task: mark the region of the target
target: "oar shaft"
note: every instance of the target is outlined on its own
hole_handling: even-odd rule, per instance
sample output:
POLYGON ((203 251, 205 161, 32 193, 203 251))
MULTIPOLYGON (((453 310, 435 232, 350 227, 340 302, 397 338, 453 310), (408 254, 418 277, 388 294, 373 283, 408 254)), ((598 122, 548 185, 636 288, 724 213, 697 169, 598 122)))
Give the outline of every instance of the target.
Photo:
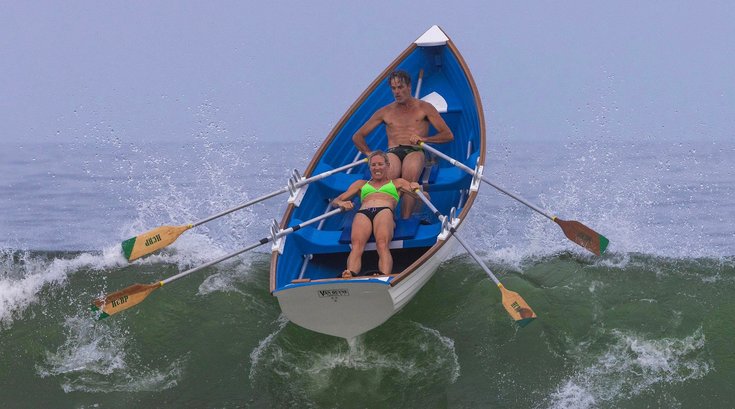
POLYGON ((268 199, 289 191, 288 186, 281 189, 252 200, 227 210, 221 212, 217 214, 202 220, 192 223, 192 227, 195 227, 228 214, 233 212, 253 205, 268 199))
MULTIPOLYGON (((449 224, 450 220, 446 220, 452 234, 472 257, 483 269, 486 273, 495 283, 497 285, 501 284, 497 278, 479 256, 459 235, 454 227, 449 224)), ((426 197, 420 190, 415 191, 419 197, 431 210, 435 216, 441 220, 446 219, 446 218, 426 197)))
POLYGON ((305 179, 295 184, 295 186, 298 187, 323 179, 336 173, 339 173, 346 170, 367 162, 367 158, 362 158, 364 159, 357 160, 351 163, 322 173, 305 179))
MULTIPOLYGON (((534 205, 527 200, 516 194, 510 192, 504 188, 494 183, 483 175, 480 176, 482 181, 492 186, 507 195, 513 198, 527 206, 533 210, 553 221, 555 217, 544 210, 534 205)), ((430 146, 422 142, 420 144, 422 148, 448 161, 453 165, 474 176, 477 174, 473 169, 430 146)))
MULTIPOLYGON (((203 219, 192 224, 192 228, 233 212, 253 205, 286 192, 290 190, 288 186, 285 187, 232 208, 219 213, 210 217, 203 219)), ((341 172, 359 165, 365 162, 367 159, 361 159, 338 168, 333 169, 305 179, 295 183, 294 187, 298 188, 313 182, 320 180, 337 173, 341 172)))
MULTIPOLYGON (((269 242, 273 240, 273 237, 264 237, 257 242, 234 252, 199 266, 172 276, 160 282, 163 285, 179 279, 213 265, 253 249, 269 242)), ((278 232, 275 237, 277 239, 292 233, 302 228, 342 212, 342 209, 335 209, 331 211, 301 223, 278 232)))
POLYGON ((421 90, 424 72, 424 69, 422 68, 419 73, 417 84, 414 97, 418 99, 420 95, 420 90, 421 90))
POLYGON ((161 285, 166 284, 184 277, 208 267, 223 261, 236 256, 259 246, 268 242, 268 240, 263 242, 261 238, 261 242, 255 243, 251 245, 222 257, 199 266, 180 273, 161 281, 161 285))

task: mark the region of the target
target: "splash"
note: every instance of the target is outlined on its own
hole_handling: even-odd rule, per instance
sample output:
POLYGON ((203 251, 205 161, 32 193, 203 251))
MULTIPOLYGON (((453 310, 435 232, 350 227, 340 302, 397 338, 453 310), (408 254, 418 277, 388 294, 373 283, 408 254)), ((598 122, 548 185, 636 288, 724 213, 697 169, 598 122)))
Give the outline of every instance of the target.
POLYGON ((289 404, 318 406, 327 400, 334 406, 335 392, 339 391, 338 401, 349 402, 360 396, 364 399, 388 399, 378 391, 385 390, 386 382, 391 384, 390 390, 409 391, 413 394, 456 382, 460 375, 460 368, 453 340, 435 330, 413 322, 404 322, 400 330, 392 330, 387 334, 365 334, 355 339, 352 345, 336 338, 328 337, 329 343, 321 339, 311 342, 304 338, 302 329, 297 331, 302 335, 292 339, 284 321, 280 321, 278 329, 261 342, 251 354, 250 380, 255 384, 262 382, 271 385, 281 385, 277 389, 287 396, 289 404), (376 395, 369 397, 371 391, 375 391, 376 395))
MULTIPOLYGON (((735 254, 733 236, 726 215, 733 208, 735 167, 730 159, 733 149, 731 144, 679 143, 669 144, 575 137, 562 150, 559 145, 545 151, 542 143, 527 144, 515 142, 506 147, 506 155, 493 155, 486 176, 511 191, 520 194, 541 208, 566 220, 577 220, 611 239, 606 255, 622 255, 636 253, 681 259, 729 257, 735 254)), ((467 221, 462 227, 472 237, 478 251, 486 251, 492 258, 504 263, 519 266, 527 259, 543 258, 567 251, 587 258, 585 251, 566 239, 557 225, 515 201, 484 185, 467 221)))
POLYGON ((123 329, 115 325, 107 327, 96 325, 86 317, 70 317, 65 320, 66 339, 56 352, 46 352, 45 362, 36 365, 36 372, 41 378, 54 377, 61 377, 60 385, 66 393, 78 391, 89 392, 125 392, 158 391, 175 387, 183 375, 186 358, 178 358, 167 367, 155 370, 141 363, 142 359, 134 353, 128 352, 135 347, 129 344, 130 335, 123 329))
POLYGON ((675 338, 649 339, 641 335, 629 332, 614 330, 611 334, 615 342, 606 350, 599 354, 590 357, 592 362, 561 383, 549 398, 549 408, 575 408, 580 409, 594 407, 604 402, 613 406, 616 402, 638 396, 656 385, 665 384, 680 384, 692 379, 701 379, 713 369, 711 364, 703 355, 705 337, 701 328, 691 335, 681 339, 675 338))
POLYGON ((287 318, 283 315, 279 315, 277 322, 277 329, 259 342, 258 346, 250 353, 251 367, 249 375, 249 379, 253 380, 257 371, 258 366, 263 356, 273 342, 275 338, 286 326, 289 322, 287 318))
POLYGON ((39 301, 40 291, 47 287, 56 288, 64 286, 69 276, 85 269, 100 270, 105 270, 123 266, 127 264, 124 258, 120 252, 107 249, 102 254, 84 253, 68 258, 61 256, 50 258, 46 255, 26 251, 22 252, 5 250, 0 250, 0 263, 3 267, 4 275, 0 280, 0 328, 9 326, 31 305, 39 301))
MULTIPOLYGON (((455 383, 460 375, 460 366, 458 357, 456 353, 454 341, 450 338, 443 335, 434 329, 426 327, 420 324, 417 324, 420 329, 434 336, 445 348, 450 353, 449 355, 451 359, 451 363, 450 367, 452 368, 450 379, 450 383, 455 383)), ((422 350, 428 350, 428 344, 422 344, 421 346, 422 350)))

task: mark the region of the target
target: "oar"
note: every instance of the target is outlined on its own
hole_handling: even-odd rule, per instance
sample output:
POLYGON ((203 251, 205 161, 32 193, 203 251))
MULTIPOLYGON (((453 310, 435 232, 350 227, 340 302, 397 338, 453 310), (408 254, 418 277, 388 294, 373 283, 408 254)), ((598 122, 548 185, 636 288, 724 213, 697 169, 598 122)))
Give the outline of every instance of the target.
POLYGON ((168 225, 159 227, 126 240, 122 242, 123 253, 129 262, 136 259, 152 253, 173 243, 181 234, 187 230, 241 209, 245 208, 286 192, 288 192, 293 188, 297 188, 319 180, 366 162, 365 158, 349 164, 302 180, 297 182, 292 186, 288 186, 214 215, 191 224, 176 226, 172 226, 168 225))
POLYGON ((331 211, 296 225, 280 231, 273 236, 265 237, 251 245, 205 264, 180 273, 163 280, 149 284, 135 284, 122 290, 111 293, 93 300, 91 308, 94 311, 100 311, 98 318, 99 320, 118 313, 134 306, 143 301, 150 293, 166 284, 184 277, 210 266, 233 257, 294 232, 304 227, 342 212, 342 209, 335 209, 331 211))
POLYGON ((521 327, 524 327, 537 317, 534 312, 521 296, 517 293, 509 290, 504 287, 478 255, 465 242, 459 235, 455 228, 451 225, 450 220, 439 212, 437 208, 433 205, 419 189, 414 190, 419 197, 431 210, 434 214, 448 226, 450 231, 457 240, 467 251, 499 288, 501 292, 501 301, 504 307, 513 320, 521 327))
POLYGON ((417 84, 414 97, 418 99, 419 97, 422 84, 424 72, 424 69, 422 68, 419 73, 418 78, 417 84))
MULTIPOLYGON (((556 217, 529 202, 523 198, 510 192, 481 175, 480 177, 482 181, 490 185, 527 206, 533 210, 555 222, 560 226, 567 238, 595 254, 599 256, 605 251, 609 243, 608 239, 585 225, 575 220, 569 221, 563 220, 556 217)), ((475 171, 462 163, 448 156, 423 142, 418 143, 424 149, 444 159, 468 173, 475 176, 475 171)))

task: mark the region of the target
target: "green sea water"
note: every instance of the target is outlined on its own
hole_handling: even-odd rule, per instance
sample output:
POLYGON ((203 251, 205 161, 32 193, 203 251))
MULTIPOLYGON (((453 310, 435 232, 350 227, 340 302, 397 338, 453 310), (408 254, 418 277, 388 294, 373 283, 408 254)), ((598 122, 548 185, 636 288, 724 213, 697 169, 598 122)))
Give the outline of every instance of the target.
MULTIPOLYGON (((519 292, 539 317, 527 327, 518 329, 503 309, 497 287, 466 253, 458 250, 405 308, 382 325, 360 337, 354 345, 298 327, 282 317, 276 299, 269 294, 269 249, 258 249, 166 285, 129 310, 97 322, 88 307, 92 298, 139 283, 151 283, 214 259, 265 236, 269 219, 280 217, 284 200, 273 199, 190 230, 164 251, 128 264, 120 253, 120 241, 160 225, 189 223, 280 188, 291 172, 281 159, 287 147, 277 144, 234 144, 205 140, 199 145, 129 147, 92 135, 90 141, 69 145, 36 145, 0 150, 0 343, 0 407, 17 408, 625 408, 735 408, 735 325, 735 236, 729 219, 735 210, 735 171, 732 144, 573 141, 561 147, 532 143, 496 143, 490 152, 487 176, 565 219, 580 220, 612 241, 604 257, 592 256, 566 239, 558 226, 484 184, 461 233, 509 290, 519 292)), ((307 151, 291 166, 303 169, 312 151, 307 151)))
POLYGON ((523 330, 515 326, 503 309, 497 289, 471 258, 461 255, 446 262, 409 305, 383 325, 361 336, 351 348, 344 340, 312 332, 287 322, 281 315, 276 299, 268 293, 268 257, 263 253, 211 268, 158 290, 135 308, 98 322, 87 308, 91 298, 138 282, 145 283, 172 275, 181 267, 174 263, 153 261, 126 266, 116 254, 64 252, 4 252, 2 258, 6 279, 19 292, 37 288, 27 306, 4 316, 0 342, 0 399, 5 407, 113 408, 142 407, 240 408, 245 407, 379 408, 388 407, 433 408, 517 407, 540 408, 602 408, 695 407, 730 408, 735 398, 731 385, 735 377, 735 357, 732 340, 735 336, 731 318, 735 312, 735 264, 732 259, 679 259, 612 253, 600 259, 567 252, 524 261, 518 266, 488 263, 508 288, 522 295, 539 317, 523 330))

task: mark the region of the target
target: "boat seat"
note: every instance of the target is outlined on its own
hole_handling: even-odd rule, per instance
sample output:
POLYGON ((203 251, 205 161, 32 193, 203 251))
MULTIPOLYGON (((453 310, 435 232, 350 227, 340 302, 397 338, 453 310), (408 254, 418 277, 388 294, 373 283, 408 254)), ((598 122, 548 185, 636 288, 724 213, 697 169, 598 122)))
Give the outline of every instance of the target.
POLYGON ((449 89, 444 89, 439 92, 436 90, 420 98, 420 99, 433 105, 440 114, 457 113, 462 111, 461 103, 453 91, 449 89))
POLYGON ((437 172, 437 176, 434 182, 425 187, 428 192, 447 191, 465 189, 469 186, 472 178, 470 175, 458 168, 453 166, 451 167, 443 167, 437 172))
MULTIPOLYGON (((350 251, 350 241, 351 228, 342 230, 319 230, 310 226, 291 234, 287 240, 294 241, 304 254, 346 253, 350 251)), ((441 228, 441 224, 437 221, 428 225, 421 224, 417 218, 404 220, 397 223, 397 230, 393 240, 389 245, 390 249, 404 248, 429 247, 437 241, 436 237, 441 228), (399 238, 399 237, 407 237, 411 238, 399 238)), ((369 251, 376 249, 374 242, 369 242, 364 250, 369 251)), ((294 223, 298 223, 302 220, 294 220, 294 223)))

